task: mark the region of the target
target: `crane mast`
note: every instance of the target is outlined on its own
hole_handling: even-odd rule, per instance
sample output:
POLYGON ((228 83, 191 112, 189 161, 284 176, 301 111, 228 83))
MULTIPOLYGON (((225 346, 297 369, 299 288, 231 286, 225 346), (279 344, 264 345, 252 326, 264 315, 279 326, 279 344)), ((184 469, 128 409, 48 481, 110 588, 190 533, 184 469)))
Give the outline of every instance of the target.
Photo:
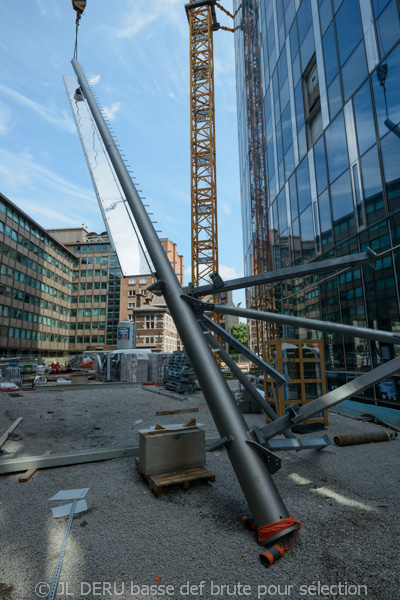
MULTIPOLYGON (((254 0, 250 2, 245 2, 240 5, 238 11, 242 7, 242 26, 244 46, 244 59, 246 84, 247 129, 248 138, 250 197, 252 228, 253 233, 252 238, 251 274, 257 274, 267 271, 271 271, 273 267, 268 220, 268 199, 265 154, 266 148, 264 133, 263 114, 263 98, 261 76, 261 50, 258 39, 258 1, 254 0)), ((253 287, 248 294, 247 305, 257 310, 269 312, 275 312, 275 300, 273 287, 262 286, 253 287)), ((253 349, 258 354, 262 356, 264 341, 276 338, 276 327, 273 323, 268 324, 257 321, 255 325, 255 334, 251 335, 254 330, 250 325, 249 340, 255 337, 256 344, 253 349)))
POLYGON ((215 0, 193 0, 185 6, 190 28, 190 98, 191 132, 191 210, 192 282, 195 287, 210 281, 210 275, 218 270, 217 198, 216 183, 215 113, 214 86, 213 32, 219 28, 215 12, 215 0))

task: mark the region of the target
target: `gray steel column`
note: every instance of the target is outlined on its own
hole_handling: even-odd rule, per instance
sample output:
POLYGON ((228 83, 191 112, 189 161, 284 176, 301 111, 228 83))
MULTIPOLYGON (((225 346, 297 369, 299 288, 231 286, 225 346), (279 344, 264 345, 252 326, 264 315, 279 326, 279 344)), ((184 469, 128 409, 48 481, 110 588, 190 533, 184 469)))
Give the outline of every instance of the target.
MULTIPOLYGON (((251 440, 244 420, 241 414, 207 343, 192 308, 182 297, 182 289, 154 228, 111 135, 78 61, 73 59, 72 64, 82 90, 127 200, 135 219, 156 271, 158 279, 163 281, 163 295, 179 333, 221 437, 233 437, 227 449, 229 457, 258 528, 290 517, 263 459, 247 442, 251 440)), ((288 528, 270 540, 270 542, 293 530, 296 526, 288 528)))

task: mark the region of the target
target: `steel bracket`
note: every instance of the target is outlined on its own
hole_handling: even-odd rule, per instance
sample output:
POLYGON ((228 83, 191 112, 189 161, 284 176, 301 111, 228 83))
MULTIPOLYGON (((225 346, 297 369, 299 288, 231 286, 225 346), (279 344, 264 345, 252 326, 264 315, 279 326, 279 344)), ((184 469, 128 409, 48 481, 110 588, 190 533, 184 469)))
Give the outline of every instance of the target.
POLYGON ((216 271, 210 274, 210 278, 216 288, 218 289, 224 286, 224 282, 220 275, 219 275, 218 271, 216 271))
POLYGON ((294 439, 271 439, 267 442, 270 449, 275 451, 279 451, 294 450, 296 451, 308 449, 321 450, 332 444, 332 442, 327 434, 319 438, 306 438, 302 440, 298 438, 294 439))
POLYGON ((211 444, 210 446, 206 447, 206 452, 213 452, 222 448, 225 448, 228 444, 232 442, 233 440, 232 436, 226 436, 222 438, 211 444))
POLYGON ((161 296, 163 295, 163 291, 166 283, 163 279, 158 279, 158 280, 154 282, 146 288, 147 290, 157 296, 161 296))
POLYGON ((248 440, 245 442, 254 449, 263 459, 271 475, 277 472, 281 467, 281 459, 275 454, 260 444, 254 441, 248 440))

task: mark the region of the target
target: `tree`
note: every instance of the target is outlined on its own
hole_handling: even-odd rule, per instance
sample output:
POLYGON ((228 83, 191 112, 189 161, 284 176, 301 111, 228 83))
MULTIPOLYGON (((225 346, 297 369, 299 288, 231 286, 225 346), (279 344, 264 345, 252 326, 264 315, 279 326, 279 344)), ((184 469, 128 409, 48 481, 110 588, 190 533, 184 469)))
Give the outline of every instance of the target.
POLYGON ((248 347, 248 328, 246 323, 239 323, 230 326, 230 331, 231 335, 244 345, 248 347))

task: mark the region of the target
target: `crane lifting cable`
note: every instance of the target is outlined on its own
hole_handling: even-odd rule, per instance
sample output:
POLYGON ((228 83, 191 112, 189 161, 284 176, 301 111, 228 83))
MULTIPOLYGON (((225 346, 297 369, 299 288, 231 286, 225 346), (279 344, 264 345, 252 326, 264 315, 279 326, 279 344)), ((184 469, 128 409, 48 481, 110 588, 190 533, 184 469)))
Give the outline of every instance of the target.
POLYGON ((74 51, 74 59, 77 59, 77 48, 78 32, 79 22, 84 11, 86 6, 86 0, 72 0, 72 5, 77 14, 76 19, 76 33, 74 51))

